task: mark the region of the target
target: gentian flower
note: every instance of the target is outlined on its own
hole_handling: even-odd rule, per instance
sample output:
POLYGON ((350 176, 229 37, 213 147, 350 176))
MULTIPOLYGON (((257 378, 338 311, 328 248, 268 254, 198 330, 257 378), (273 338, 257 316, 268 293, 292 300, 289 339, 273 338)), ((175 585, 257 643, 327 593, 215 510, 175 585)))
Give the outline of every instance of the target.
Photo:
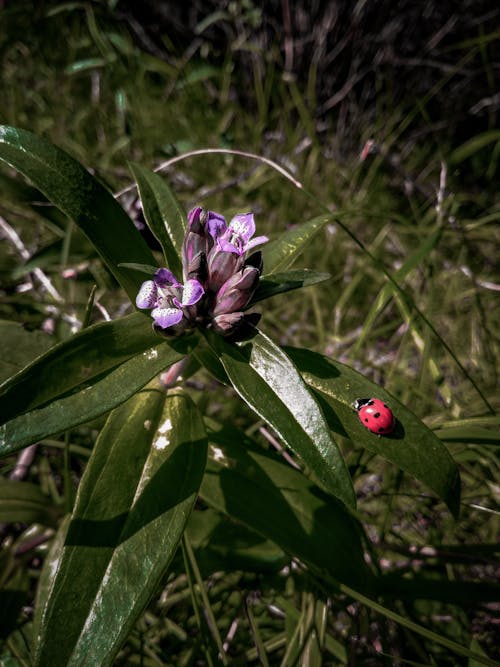
POLYGON ((136 299, 136 306, 141 309, 151 309, 151 315, 154 321, 154 328, 163 330, 172 329, 169 333, 179 333, 187 328, 190 324, 194 324, 195 313, 191 307, 200 301, 204 293, 204 289, 197 279, 188 279, 183 286, 176 278, 173 273, 165 268, 161 268, 155 274, 153 280, 146 281, 142 284, 136 299))
POLYGON ((257 286, 262 270, 262 257, 259 251, 246 258, 247 251, 269 240, 264 236, 254 238, 255 224, 252 213, 241 214, 234 217, 228 225, 223 215, 197 207, 188 213, 188 224, 182 248, 183 278, 184 284, 180 283, 173 273, 167 268, 158 269, 152 279, 143 283, 136 299, 137 308, 150 309, 155 331, 166 336, 176 335, 196 326, 210 328, 231 341, 243 340, 252 334, 261 314, 242 312, 249 304, 257 286))
POLYGON ((218 239, 219 246, 222 250, 242 256, 248 251, 259 245, 268 241, 267 236, 260 236, 252 239, 256 229, 253 214, 251 213, 237 215, 233 218, 224 232, 218 239))

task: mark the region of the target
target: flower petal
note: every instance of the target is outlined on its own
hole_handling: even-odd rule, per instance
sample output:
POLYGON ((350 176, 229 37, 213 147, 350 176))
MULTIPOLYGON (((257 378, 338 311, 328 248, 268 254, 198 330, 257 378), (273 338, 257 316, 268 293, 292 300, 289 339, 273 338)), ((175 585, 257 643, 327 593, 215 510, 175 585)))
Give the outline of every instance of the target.
POLYGON ((179 323, 183 319, 183 314, 181 310, 176 308, 163 308, 155 308, 151 313, 156 325, 162 328, 167 328, 179 323))
POLYGON ((147 309, 152 308, 156 305, 157 301, 157 287, 154 281, 148 280, 143 283, 136 298, 136 306, 141 309, 147 309))
POLYGON ((222 215, 212 211, 208 211, 206 223, 206 226, 211 237, 216 239, 224 233, 227 228, 227 224, 225 219, 222 215))
POLYGON ((247 243, 245 247, 245 251, 249 251, 250 250, 258 245, 265 243, 269 241, 268 237, 264 236, 260 236, 252 239, 247 243))
POLYGON ((241 255, 244 253, 244 250, 239 248, 231 242, 225 238, 219 238, 218 243, 220 250, 241 255))
POLYGON ((189 227, 193 225, 193 223, 197 222, 203 209, 200 207, 195 207, 189 211, 187 218, 189 227))
POLYGON ((240 237, 244 242, 246 244, 255 232, 255 225, 253 213, 238 214, 233 218, 229 224, 229 228, 240 237))
POLYGON ((184 286, 181 305, 185 306, 189 306, 193 305, 199 301, 202 297, 204 293, 204 289, 197 279, 191 279, 186 282, 184 286))
POLYGON ((179 286, 180 284, 176 277, 171 271, 166 268, 159 268, 154 275, 154 281, 158 286, 162 287, 166 287, 171 285, 175 286, 179 286))

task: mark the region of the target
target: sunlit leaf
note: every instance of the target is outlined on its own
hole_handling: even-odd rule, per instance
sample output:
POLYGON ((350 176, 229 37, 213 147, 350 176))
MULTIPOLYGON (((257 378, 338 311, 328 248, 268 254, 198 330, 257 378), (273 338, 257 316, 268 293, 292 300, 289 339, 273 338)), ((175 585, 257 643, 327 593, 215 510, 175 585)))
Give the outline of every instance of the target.
POLYGON ((144 215, 150 229, 161 245, 164 253, 167 267, 179 278, 182 274, 180 255, 185 231, 185 216, 170 189, 162 177, 133 162, 130 166, 137 184, 142 204, 144 215))
POLYGON ((334 218, 329 215, 322 215, 297 225, 284 233, 276 239, 263 246, 262 253, 266 274, 273 274, 288 268, 305 248, 310 241, 315 237, 328 222, 333 222, 334 218))
POLYGON ((195 338, 184 337, 178 340, 166 341, 152 347, 124 362, 112 370, 89 381, 79 391, 60 397, 46 405, 23 414, 0 426, 0 456, 4 456, 35 442, 92 420, 108 412, 128 399, 155 376, 190 353, 196 342, 195 338))
POLYGON ((304 380, 323 397, 323 406, 331 428, 336 432, 346 435, 359 445, 387 459, 428 486, 446 503, 453 514, 458 516, 460 501, 460 478, 457 466, 446 448, 430 429, 408 409, 387 392, 347 366, 316 353, 304 349, 286 348, 287 352, 297 366, 304 380), (356 399, 374 397, 379 398, 390 406, 397 421, 396 429, 391 436, 379 436, 368 431, 361 423, 356 412, 353 408, 353 403, 356 399))
POLYGON ((331 278, 330 274, 303 269, 305 270, 297 270, 273 274, 264 277, 260 279, 258 286, 250 302, 249 307, 253 306, 253 304, 281 293, 317 284, 325 281, 331 278))
POLYGON ((0 385, 0 399, 2 407, 0 415, 0 423, 7 421, 15 416, 44 404, 76 388, 129 359, 135 355, 158 344, 162 341, 152 330, 149 317, 141 313, 135 313, 114 321, 101 323, 88 327, 64 341, 54 346, 18 373, 0 385))
POLYGON ((255 412, 269 423, 292 450, 299 455, 325 489, 352 507, 356 502, 349 473, 337 445, 331 435, 320 408, 287 355, 267 337, 259 332, 252 340, 237 347, 227 343, 219 336, 214 335, 207 338, 236 391, 255 412))
POLYGON ((48 199, 76 223, 93 244, 117 280, 133 302, 141 283, 141 278, 134 271, 117 266, 122 261, 155 265, 154 257, 131 220, 109 191, 80 164, 66 153, 44 139, 24 130, 7 126, 0 126, 0 158, 27 177, 48 199))
POLYGON ((150 386, 111 414, 95 446, 81 482, 62 552, 56 561, 49 594, 39 618, 34 664, 40 666, 111 665, 118 650, 159 583, 175 552, 198 492, 206 461, 207 444, 205 430, 199 413, 189 398, 179 392, 168 395, 150 386))

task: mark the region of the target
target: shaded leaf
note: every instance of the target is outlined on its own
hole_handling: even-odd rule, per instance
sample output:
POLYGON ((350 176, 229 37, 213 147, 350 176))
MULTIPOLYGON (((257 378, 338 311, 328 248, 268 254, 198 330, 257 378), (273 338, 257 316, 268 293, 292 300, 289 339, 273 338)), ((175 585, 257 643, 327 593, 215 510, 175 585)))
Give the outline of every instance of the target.
POLYGON ((140 277, 133 271, 117 266, 122 261, 151 264, 155 264, 154 257, 131 220, 109 191, 102 185, 79 163, 63 151, 45 140, 25 130, 7 126, 0 126, 0 158, 27 177, 48 199, 76 223, 93 244, 119 283, 125 290, 133 302, 141 282, 140 277))
POLYGON ((262 277, 248 307, 252 307, 255 303, 276 295, 282 293, 301 288, 306 287, 323 282, 331 278, 330 274, 304 269, 275 274, 262 277))
POLYGON ((282 234, 279 238, 274 240, 263 246, 262 255, 265 269, 267 274, 273 274, 290 266, 307 245, 322 228, 329 222, 334 222, 334 217, 330 215, 322 215, 293 227, 282 234))
POLYGON ((450 163, 455 165, 459 164, 479 151, 490 144, 500 141, 500 130, 497 129, 491 130, 476 135, 454 150, 449 157, 450 163))
POLYGON ((0 522, 11 523, 15 522, 28 523, 40 523, 49 526, 55 526, 60 512, 38 486, 32 483, 0 478, 0 522))
POLYGON ((294 365, 286 354, 268 338, 259 332, 248 342, 237 347, 229 344, 217 335, 207 336, 207 340, 222 364, 235 390, 254 411, 271 425, 287 445, 299 455, 325 489, 348 505, 355 506, 355 496, 348 470, 336 443, 331 436, 319 406, 307 388, 294 365))
POLYGON ((151 387, 145 390, 111 414, 95 446, 82 480, 61 555, 57 561, 50 592, 40 616, 39 634, 36 638, 35 665, 67 666, 76 665, 111 665, 116 654, 166 570, 179 542, 199 489, 206 461, 206 433, 199 413, 189 398, 179 392, 168 395, 151 387))
POLYGON ((42 405, 76 388, 145 350, 159 344, 161 340, 152 330, 149 317, 141 313, 134 313, 114 321, 101 323, 88 327, 53 347, 21 371, 0 386, 0 399, 2 406, 0 421, 2 423, 17 415, 42 405))
POLYGON ((135 163, 131 163, 130 167, 137 183, 145 218, 151 231, 157 239, 162 247, 166 262, 166 266, 177 276, 182 276, 182 267, 180 257, 185 231, 185 216, 175 197, 161 176, 135 163))
POLYGON ((16 322, 4 320, 0 320, 0 382, 4 381, 11 376, 17 373, 39 355, 43 353, 53 345, 53 338, 41 331, 28 331, 20 324, 16 322))
POLYGON ((188 538, 195 552, 197 563, 204 578, 218 571, 230 572, 237 570, 253 571, 259 573, 278 571, 289 562, 289 557, 273 542, 264 538, 244 525, 230 520, 225 515, 208 508, 201 511, 195 511, 191 514, 187 527, 188 538))
POLYGON ((372 574, 365 563, 360 539, 361 528, 343 505, 317 487, 300 472, 259 449, 241 431, 227 427, 220 427, 210 420, 208 433, 209 441, 209 456, 206 473, 201 488, 201 495, 208 504, 225 513, 273 541, 290 554, 311 566, 315 571, 341 581, 350 582, 365 590, 372 585, 372 574))
POLYGON ((387 459, 428 486, 446 503, 454 516, 458 516, 460 501, 460 478, 457 466, 441 441, 414 414, 387 392, 347 366, 316 353, 304 349, 286 348, 287 352, 297 366, 305 381, 323 397, 322 405, 332 430, 347 436, 357 444, 387 459), (378 397, 391 407, 397 421, 396 429, 391 436, 379 436, 368 431, 361 423, 353 406, 354 400, 366 397, 378 397))
POLYGON ((196 343, 196 339, 192 337, 184 337, 180 339, 161 343, 144 351, 103 375, 92 379, 78 392, 56 399, 44 407, 38 408, 13 419, 0 427, 0 456, 6 455, 42 439, 59 433, 92 420, 108 412, 128 399, 154 377, 176 362, 184 358, 196 343))
POLYGON ((456 581, 440 580, 435 578, 419 576, 409 577, 404 577, 394 574, 388 574, 378 578, 377 583, 378 593, 386 598, 390 598, 415 600, 424 599, 440 601, 447 603, 460 605, 469 609, 482 603, 500 601, 500 585, 490 582, 456 581))

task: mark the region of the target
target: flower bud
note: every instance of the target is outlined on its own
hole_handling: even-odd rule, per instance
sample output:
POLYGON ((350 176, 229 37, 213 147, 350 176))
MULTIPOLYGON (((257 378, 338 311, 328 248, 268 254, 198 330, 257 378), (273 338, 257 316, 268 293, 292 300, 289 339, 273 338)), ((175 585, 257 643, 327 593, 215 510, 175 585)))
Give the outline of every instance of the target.
POLYGON ((205 252, 200 252, 194 257, 184 269, 184 278, 185 282, 190 279, 195 279, 204 284, 206 281, 208 274, 207 262, 205 252))
POLYGON ((263 268, 262 251, 256 251, 247 258, 245 262, 245 266, 255 266, 258 270, 261 275, 263 268))
POLYGON ((248 339, 256 333, 255 327, 262 316, 258 313, 245 314, 241 312, 234 312, 236 313, 222 314, 212 319, 212 327, 214 331, 225 338, 229 342, 236 342, 248 339))
POLYGON ((221 287, 216 296, 215 306, 213 311, 215 316, 225 313, 231 313, 243 309, 249 302, 257 286, 260 274, 259 269, 249 266, 231 276, 221 287))
POLYGON ((208 288, 213 291, 218 291, 221 286, 243 265, 244 261, 243 257, 231 252, 224 251, 216 244, 209 253, 207 258, 208 270, 208 288))

